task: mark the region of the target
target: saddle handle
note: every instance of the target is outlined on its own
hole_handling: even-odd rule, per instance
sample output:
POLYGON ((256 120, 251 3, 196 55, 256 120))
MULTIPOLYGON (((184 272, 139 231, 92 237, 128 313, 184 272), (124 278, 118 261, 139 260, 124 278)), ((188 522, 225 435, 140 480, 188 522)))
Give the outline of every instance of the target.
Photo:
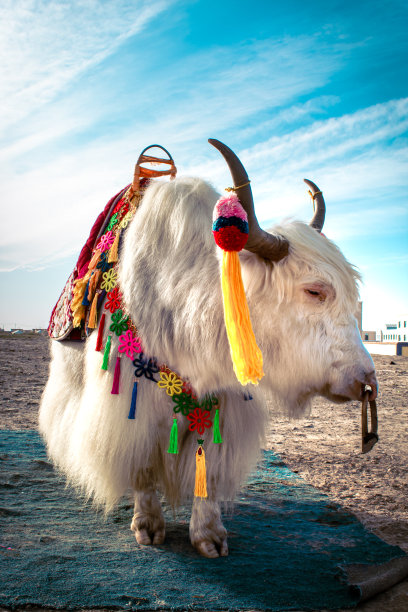
POLYGON ((149 179, 164 176, 170 176, 171 180, 175 178, 177 173, 177 169, 173 159, 169 152, 163 146, 156 144, 152 144, 143 149, 136 163, 131 188, 134 193, 139 192, 139 183, 141 178, 145 178, 149 179), (169 158, 165 159, 144 154, 151 148, 160 148, 169 158), (169 165, 171 168, 164 170, 155 170, 150 168, 146 168, 140 165, 144 163, 163 164, 169 165))

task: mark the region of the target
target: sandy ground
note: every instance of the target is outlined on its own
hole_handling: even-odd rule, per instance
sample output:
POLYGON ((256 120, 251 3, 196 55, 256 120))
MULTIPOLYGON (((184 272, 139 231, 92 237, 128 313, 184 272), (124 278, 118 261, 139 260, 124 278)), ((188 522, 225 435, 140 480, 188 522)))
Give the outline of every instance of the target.
MULTIPOLYGON (((369 454, 361 455, 361 419, 359 402, 335 406, 322 398, 315 401, 309 418, 295 422, 273 414, 267 439, 268 447, 278 452, 286 463, 312 485, 355 514, 363 524, 389 543, 399 546, 408 552, 408 501, 406 493, 408 481, 407 470, 408 448, 408 357, 374 356, 380 388, 378 402, 379 442, 369 454)), ((39 336, 0 336, 0 382, 2 390, 0 402, 0 429, 36 429, 38 404, 48 371, 48 338, 39 336)), ((408 612, 408 579, 387 592, 359 606, 361 612, 408 612)))

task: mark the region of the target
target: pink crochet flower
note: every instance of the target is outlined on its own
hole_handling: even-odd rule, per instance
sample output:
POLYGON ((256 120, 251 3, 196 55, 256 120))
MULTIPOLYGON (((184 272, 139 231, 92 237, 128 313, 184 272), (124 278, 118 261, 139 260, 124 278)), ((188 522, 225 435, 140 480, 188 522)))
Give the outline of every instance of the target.
POLYGON ((109 250, 115 239, 114 233, 111 231, 109 231, 102 236, 101 237, 100 241, 98 244, 96 248, 102 252, 109 250))
POLYGON ((142 352, 142 348, 140 338, 133 336, 132 330, 128 330, 123 334, 119 337, 119 342, 118 351, 121 353, 125 353, 132 361, 134 357, 134 353, 138 353, 142 352))

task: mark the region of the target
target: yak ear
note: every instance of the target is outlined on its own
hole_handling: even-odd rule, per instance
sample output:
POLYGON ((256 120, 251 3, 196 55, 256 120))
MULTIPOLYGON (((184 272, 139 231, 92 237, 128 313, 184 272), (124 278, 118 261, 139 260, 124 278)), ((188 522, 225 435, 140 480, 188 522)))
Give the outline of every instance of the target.
POLYGON ((255 253, 265 259, 276 262, 288 255, 289 249, 289 243, 284 237, 271 234, 261 229, 256 217, 251 187, 246 170, 236 154, 227 146, 214 138, 207 141, 218 150, 223 156, 227 163, 230 170, 234 185, 232 190, 236 192, 243 207, 247 214, 248 218, 249 234, 245 249, 255 253))
POLYGON ((313 227, 320 233, 322 231, 325 219, 326 208, 325 203, 322 192, 318 188, 315 183, 308 179, 304 179, 304 182, 310 187, 309 193, 312 197, 314 210, 314 215, 309 225, 313 227))

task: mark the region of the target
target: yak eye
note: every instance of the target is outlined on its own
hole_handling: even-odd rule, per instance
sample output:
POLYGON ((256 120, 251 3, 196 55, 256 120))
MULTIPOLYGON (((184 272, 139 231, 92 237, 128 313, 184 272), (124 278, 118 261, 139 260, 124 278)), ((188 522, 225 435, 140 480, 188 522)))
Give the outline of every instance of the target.
POLYGON ((326 291, 322 288, 305 288, 304 290, 306 294, 310 296, 313 299, 317 299, 321 302, 325 302, 327 295, 326 291))

